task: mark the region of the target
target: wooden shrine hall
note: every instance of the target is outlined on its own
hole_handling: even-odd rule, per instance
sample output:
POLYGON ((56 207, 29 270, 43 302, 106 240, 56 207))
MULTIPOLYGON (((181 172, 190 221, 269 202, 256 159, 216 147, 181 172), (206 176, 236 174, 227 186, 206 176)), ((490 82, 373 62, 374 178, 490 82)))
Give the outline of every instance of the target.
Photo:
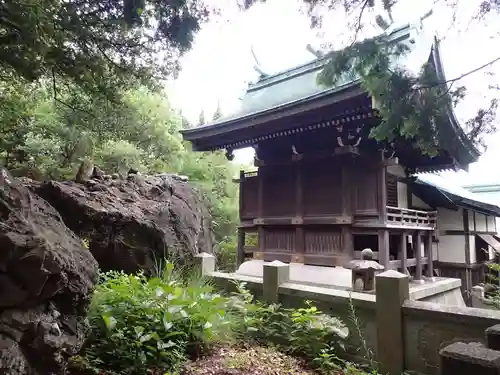
MULTIPOLYGON (((434 276, 432 251, 437 217, 435 210, 415 209, 411 202, 411 188, 397 189, 401 185, 411 186, 416 172, 436 172, 467 167, 480 156, 460 127, 450 106, 446 120, 437 124, 455 135, 453 142, 442 146, 435 157, 424 156, 409 140, 397 139, 391 144, 379 143, 369 137, 369 131, 381 121, 372 100, 361 87, 359 80, 345 80, 334 87, 319 86, 317 76, 327 61, 323 56, 308 63, 274 75, 262 75, 256 83, 249 85, 238 112, 213 123, 182 132, 184 139, 190 141, 195 151, 224 150, 230 160, 235 149, 254 147, 256 172, 239 173, 240 193, 239 262, 249 255, 259 259, 327 266, 341 266, 359 255, 362 249, 371 248, 380 264, 412 275, 415 280, 434 276)), ((415 28, 408 26, 385 33, 388 43, 405 42, 413 49, 416 44, 415 28)), ((422 64, 427 61, 433 66, 439 79, 445 81, 437 42, 432 38, 422 64)))

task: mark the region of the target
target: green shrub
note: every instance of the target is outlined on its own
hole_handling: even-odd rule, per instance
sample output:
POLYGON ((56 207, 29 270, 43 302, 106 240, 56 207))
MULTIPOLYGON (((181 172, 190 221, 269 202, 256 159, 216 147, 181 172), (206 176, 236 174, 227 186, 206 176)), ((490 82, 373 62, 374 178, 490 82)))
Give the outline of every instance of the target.
POLYGON ((121 272, 109 272, 101 275, 99 284, 94 294, 88 316, 92 329, 92 335, 82 357, 73 357, 73 365, 94 374, 121 375, 143 374, 156 370, 175 372, 179 370, 186 360, 197 356, 214 344, 234 343, 238 340, 260 344, 277 346, 279 350, 304 359, 325 374, 343 370, 347 374, 364 374, 337 357, 344 351, 343 342, 346 334, 342 323, 336 319, 323 314, 308 301, 304 308, 292 309, 255 301, 253 295, 246 289, 244 284, 237 284, 237 291, 227 297, 216 293, 212 286, 192 272, 188 274, 179 270, 174 271, 173 263, 165 261, 162 275, 148 279, 143 275, 127 275, 121 272))
POLYGON ((306 307, 297 309, 287 308, 275 304, 267 305, 257 301, 253 303, 253 297, 245 287, 245 283, 237 284, 237 292, 233 296, 231 307, 242 314, 246 336, 264 345, 273 344, 278 346, 281 350, 293 355, 302 357, 310 362, 316 367, 325 371, 338 370, 344 367, 345 363, 339 359, 338 354, 344 351, 345 326, 338 320, 323 314, 314 306, 306 300, 306 307))
POLYGON ((219 244, 217 251, 215 253, 216 259, 216 263, 219 270, 227 272, 233 272, 236 270, 237 256, 237 242, 235 236, 224 238, 219 244))
POLYGON ((149 369, 160 368, 166 371, 173 371, 179 367, 188 356, 198 354, 206 348, 210 343, 231 341, 234 336, 233 331, 237 323, 233 322, 226 309, 229 300, 214 292, 213 288, 200 278, 194 277, 184 283, 173 271, 173 264, 167 262, 165 266, 163 276, 148 279, 143 275, 128 275, 118 272, 110 272, 103 275, 101 281, 94 294, 89 313, 89 318, 93 331, 85 356, 88 366, 109 374, 143 374, 149 369))

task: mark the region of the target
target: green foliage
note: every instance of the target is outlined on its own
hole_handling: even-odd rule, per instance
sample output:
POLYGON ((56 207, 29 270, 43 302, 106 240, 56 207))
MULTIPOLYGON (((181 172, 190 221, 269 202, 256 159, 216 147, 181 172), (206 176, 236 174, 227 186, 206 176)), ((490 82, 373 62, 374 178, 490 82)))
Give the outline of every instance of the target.
POLYGON ((237 256, 237 245, 236 236, 228 236, 218 243, 218 248, 216 252, 216 262, 217 266, 220 271, 229 272, 233 272, 236 270, 237 256))
POLYGON ((4 110, 0 112, 0 162, 8 168, 21 171, 35 168, 48 179, 73 179, 82 159, 90 159, 107 173, 125 172, 131 167, 145 173, 171 172, 185 175, 199 188, 206 199, 214 219, 216 241, 230 241, 230 237, 235 235, 238 213, 238 186, 231 181, 237 172, 237 166, 230 164, 222 153, 193 153, 189 144, 183 142, 179 130, 185 126, 185 120, 172 109, 164 93, 151 91, 145 88, 131 88, 121 93, 122 104, 112 103, 87 94, 75 86, 68 86, 66 91, 59 93, 65 104, 52 98, 50 84, 42 82, 34 84, 19 80, 0 83, 4 110))
POLYGON ((193 277, 184 282, 173 270, 173 264, 167 262, 162 276, 148 279, 142 275, 127 275, 113 271, 103 275, 101 281, 94 294, 88 317, 93 331, 85 356, 86 365, 109 374, 139 374, 154 369, 174 371, 190 356, 200 354, 209 344, 228 342, 232 340, 239 321, 231 316, 231 312, 227 308, 229 299, 215 293, 214 289, 201 278, 193 277))
MULTIPOLYGON (((432 156, 437 155, 439 148, 455 149, 459 144, 454 130, 439 125, 449 121, 449 110, 465 97, 466 91, 464 85, 451 90, 454 83, 465 76, 482 68, 466 73, 459 77, 446 81, 438 79, 435 66, 426 62, 417 75, 402 67, 396 66, 396 62, 410 50, 406 42, 389 42, 385 35, 361 41, 355 41, 348 47, 342 50, 331 52, 326 56, 330 59, 318 78, 319 82, 330 87, 348 76, 352 79, 360 79, 362 86, 374 100, 382 119, 381 124, 371 130, 370 136, 380 142, 391 145, 400 138, 408 140, 425 154, 432 156)), ((498 107, 498 99, 494 98, 486 108, 479 109, 476 115, 466 122, 463 129, 468 140, 478 149, 486 150, 484 137, 496 131, 496 118, 498 107)), ((392 22, 391 9, 398 1, 372 0, 352 0, 343 2, 345 10, 349 13, 357 12, 357 23, 354 27, 356 39, 358 33, 363 26, 362 19, 365 10, 380 4, 392 22)), ((334 0, 304 0, 309 3, 314 26, 321 25, 321 18, 315 18, 314 11, 317 7, 327 5, 330 10, 340 5, 334 0)), ((494 1, 485 1, 481 7, 480 14, 488 13, 494 8, 499 9, 498 5, 494 6, 494 1)), ((379 14, 376 18, 376 22, 384 31, 390 24, 379 14)))
POLYGON ((490 305, 496 309, 500 309, 500 278, 497 276, 500 275, 500 265, 497 260, 496 262, 490 263, 487 265, 489 271, 486 275, 486 282, 485 289, 486 291, 485 296, 486 300, 484 302, 490 305))
POLYGON ((302 357, 310 362, 316 367, 325 371, 339 370, 345 367, 345 363, 337 356, 344 352, 343 340, 345 333, 343 332, 344 326, 339 320, 325 315, 309 302, 306 301, 306 307, 297 309, 285 308, 279 305, 267 305, 258 301, 254 302, 252 296, 243 283, 237 285, 237 292, 234 297, 232 306, 242 314, 244 323, 244 331, 247 337, 251 338, 264 345, 274 344, 287 353, 302 357))
POLYGON ((184 145, 187 150, 180 173, 187 176, 201 191, 209 205, 213 218, 214 231, 218 242, 227 242, 229 238, 235 236, 238 217, 238 185, 233 182, 238 170, 238 166, 228 162, 222 151, 210 153, 192 152, 189 144, 184 145))
POLYGON ((30 0, 16 1, 8 0, 1 3, 3 44, 0 50, 0 61, 2 76, 17 75, 31 81, 50 76, 59 87, 59 79, 69 80, 88 92, 103 93, 108 97, 115 97, 117 88, 126 86, 132 77, 151 84, 151 77, 163 77, 177 71, 178 56, 190 48, 195 34, 208 18, 211 9, 202 1, 196 1, 106 0, 99 1, 87 0, 30 0))
MULTIPOLYGON (((458 99, 463 96, 464 88, 450 92, 445 83, 439 81, 434 67, 430 64, 424 65, 418 75, 412 74, 407 70, 393 63, 409 52, 409 47, 403 43, 389 43, 384 36, 355 43, 345 50, 332 52, 330 61, 319 77, 320 82, 327 85, 333 85, 347 75, 360 78, 362 85, 374 99, 377 108, 382 118, 381 124, 371 130, 370 136, 378 141, 391 143, 401 138, 411 141, 415 147, 419 149, 425 154, 432 156, 436 155, 440 146, 446 146, 453 148, 454 135, 447 127, 439 126, 440 123, 447 121, 449 108, 452 104, 452 98, 458 99)), ((477 145, 480 141, 478 136, 494 125, 491 121, 486 124, 481 118, 481 127, 484 131, 478 132, 469 132, 470 140, 477 145)))
POLYGON ((220 103, 218 103, 216 110, 213 115, 212 117, 212 121, 215 121, 221 118, 222 116, 222 111, 220 107, 220 103))
POLYGON ((363 371, 339 358, 343 351, 343 325, 336 319, 324 315, 309 302, 304 308, 292 309, 256 302, 244 284, 237 284, 237 292, 225 297, 217 293, 213 287, 193 272, 184 278, 181 272, 175 270, 172 263, 166 262, 161 276, 148 279, 143 275, 126 275, 120 272, 109 272, 100 276, 100 282, 94 294, 88 316, 92 329, 92 334, 82 355, 72 359, 72 366, 90 373, 104 373, 112 375, 138 374, 150 371, 177 372, 188 358, 195 357, 215 344, 236 344, 241 340, 266 346, 273 345, 280 350, 305 359, 322 373, 327 374, 337 371, 348 374, 363 375, 363 371))
POLYGON ((206 124, 206 122, 204 110, 201 110, 199 116, 198 125, 200 126, 206 124))

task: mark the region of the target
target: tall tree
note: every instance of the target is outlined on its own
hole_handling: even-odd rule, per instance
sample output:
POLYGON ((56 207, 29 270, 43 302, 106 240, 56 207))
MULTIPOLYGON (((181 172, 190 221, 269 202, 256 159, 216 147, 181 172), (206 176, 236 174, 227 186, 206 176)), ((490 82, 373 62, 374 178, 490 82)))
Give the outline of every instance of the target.
POLYGON ((206 122, 204 110, 202 109, 200 112, 199 116, 198 125, 200 126, 205 124, 206 122))
MULTIPOLYGON (((3 77, 10 75, 19 76, 31 81, 44 77, 53 78, 55 97, 59 86, 69 81, 76 84, 86 91, 103 93, 112 99, 118 92, 117 88, 129 83, 131 79, 151 85, 157 79, 176 73, 179 67, 178 56, 190 49, 195 34, 217 9, 211 7, 203 0, 98 0, 5 0, 0 3, 0 70, 3 77)), ((249 6, 245 0, 241 7, 249 6)))
POLYGON ((218 101, 216 110, 215 111, 212 117, 212 120, 215 121, 221 118, 222 116, 222 111, 220 107, 220 102, 218 101))
MULTIPOLYGON (((435 124, 451 104, 455 105, 466 96, 465 86, 452 87, 458 80, 500 61, 500 55, 496 58, 480 65, 475 69, 445 82, 440 82, 432 68, 426 63, 422 66, 419 74, 415 74, 402 67, 396 67, 392 62, 408 52, 408 48, 401 43, 389 44, 381 37, 362 40, 358 40, 358 34, 363 27, 366 18, 375 16, 375 22, 383 31, 393 22, 392 9, 404 0, 303 0, 308 5, 313 27, 321 27, 323 17, 330 11, 340 7, 356 21, 352 25, 352 43, 343 51, 328 51, 329 62, 318 78, 320 83, 329 86, 333 85, 347 72, 354 73, 360 78, 363 86, 377 101, 378 108, 384 121, 372 131, 371 136, 381 141, 391 141, 396 137, 402 137, 413 140, 415 145, 425 153, 432 155, 436 152, 439 143, 449 141, 451 134, 441 134, 435 124), (374 12, 376 9, 382 10, 386 14, 374 12)), ((486 149, 485 136, 496 131, 496 117, 499 98, 494 98, 464 124, 465 133, 475 146, 482 150, 486 149)), ((496 0, 483 0, 478 6, 473 20, 481 22, 486 16, 495 12, 500 14, 500 2, 496 0)), ((450 12, 457 12, 462 4, 458 1, 450 0, 436 0, 434 4, 448 5, 450 12)))

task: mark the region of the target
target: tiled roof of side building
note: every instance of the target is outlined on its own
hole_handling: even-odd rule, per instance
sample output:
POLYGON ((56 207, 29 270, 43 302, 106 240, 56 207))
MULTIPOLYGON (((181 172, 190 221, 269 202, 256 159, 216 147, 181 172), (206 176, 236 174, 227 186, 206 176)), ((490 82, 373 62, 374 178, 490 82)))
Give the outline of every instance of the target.
POLYGON ((453 204, 459 206, 466 206, 479 212, 483 212, 491 215, 500 216, 500 200, 496 200, 489 196, 485 196, 481 194, 472 192, 468 189, 457 185, 451 184, 441 176, 433 174, 423 174, 417 176, 416 184, 422 184, 434 189, 445 197, 453 204))
POLYGON ((484 192, 487 193, 492 193, 496 192, 500 193, 500 183, 493 183, 491 184, 482 184, 464 185, 463 188, 474 193, 484 192))

